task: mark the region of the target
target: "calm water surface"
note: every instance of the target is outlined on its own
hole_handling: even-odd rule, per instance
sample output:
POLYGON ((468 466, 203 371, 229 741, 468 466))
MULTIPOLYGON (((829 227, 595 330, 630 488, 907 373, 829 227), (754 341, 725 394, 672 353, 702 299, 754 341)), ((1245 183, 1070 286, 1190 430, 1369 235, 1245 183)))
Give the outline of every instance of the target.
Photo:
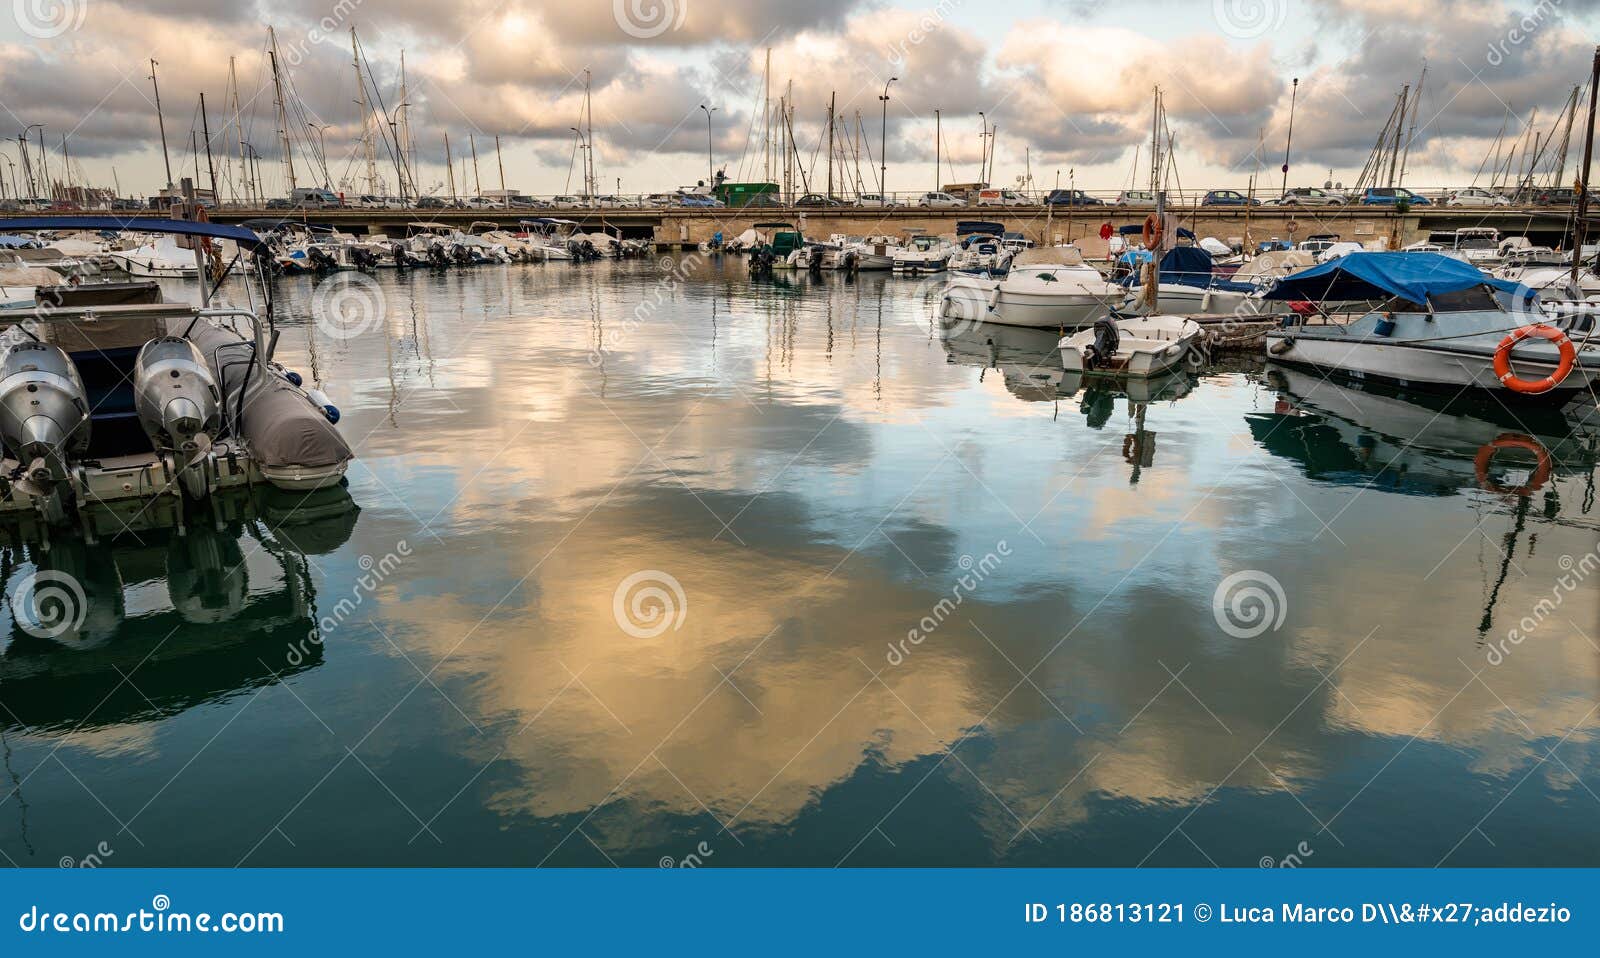
POLYGON ((935 864, 1231 866, 1600 864, 1600 512, 1595 509, 1593 407, 1523 418, 1347 389, 1248 363, 1166 383, 1134 398, 1063 382, 1049 333, 930 327, 923 283, 886 276, 747 279, 741 261, 691 261, 666 274, 656 261, 378 276, 381 311, 312 323, 314 281, 284 279, 282 358, 331 393, 359 455, 344 496, 261 496, 183 535, 5 551, 8 583, 45 564, 76 570, 91 602, 83 627, 66 644, 29 637, 7 617, 0 642, 0 857, 23 867, 96 858, 109 865, 574 865, 935 864))

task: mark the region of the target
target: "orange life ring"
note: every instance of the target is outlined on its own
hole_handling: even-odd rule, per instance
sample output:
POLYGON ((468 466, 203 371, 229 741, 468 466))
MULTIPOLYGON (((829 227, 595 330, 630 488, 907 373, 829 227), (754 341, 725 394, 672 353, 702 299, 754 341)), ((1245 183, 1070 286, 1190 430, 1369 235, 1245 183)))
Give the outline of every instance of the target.
POLYGON ((1552 469, 1552 459, 1549 450, 1535 438, 1521 433, 1505 433, 1479 448, 1475 458, 1475 473, 1480 487, 1489 492, 1517 496, 1527 496, 1541 488, 1549 479, 1552 469), (1512 448, 1525 450, 1534 454, 1537 460, 1533 475, 1527 484, 1511 488, 1501 486, 1489 479, 1489 468, 1495 455, 1499 450, 1512 448))
POLYGON ((1144 221, 1142 231, 1142 239, 1144 247, 1148 250, 1155 250, 1160 243, 1163 233, 1163 227, 1159 217, 1153 213, 1148 215, 1144 221))
POLYGON ((1568 377, 1575 363, 1577 351, 1564 331, 1545 324, 1533 324, 1520 327, 1505 336, 1496 349, 1493 360, 1493 366, 1496 377, 1508 388, 1515 392, 1528 395, 1537 395, 1551 391, 1568 377), (1557 369, 1550 375, 1540 380, 1533 381, 1521 379, 1512 373, 1510 363, 1511 353, 1516 344, 1529 337, 1539 337, 1556 344, 1559 352, 1557 369))

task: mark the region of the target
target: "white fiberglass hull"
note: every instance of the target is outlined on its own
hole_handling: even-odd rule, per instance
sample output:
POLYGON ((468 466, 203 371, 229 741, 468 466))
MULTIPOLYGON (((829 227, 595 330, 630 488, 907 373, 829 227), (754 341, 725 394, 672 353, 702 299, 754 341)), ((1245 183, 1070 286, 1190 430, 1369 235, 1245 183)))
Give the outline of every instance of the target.
POLYGON ((1086 355, 1095 340, 1094 330, 1088 330, 1063 338, 1059 345, 1064 369, 1069 373, 1101 372, 1107 375, 1144 377, 1159 375, 1175 368, 1183 362, 1202 335, 1202 329, 1197 323, 1177 317, 1154 316, 1121 320, 1116 323, 1120 339, 1117 351, 1102 368, 1089 370, 1086 355))
MULTIPOLYGON (((1382 344, 1355 340, 1324 339, 1274 332, 1267 334, 1268 356, 1271 361, 1311 367, 1358 381, 1374 381, 1406 388, 1451 392, 1473 389, 1488 391, 1515 400, 1530 398, 1506 388, 1494 372, 1492 353, 1435 347, 1382 344)), ((1579 361, 1557 389, 1541 395, 1557 401, 1593 387, 1598 365, 1592 348, 1582 351, 1579 361)), ((1513 362, 1515 374, 1524 379, 1536 380, 1552 374, 1557 367, 1552 354, 1532 344, 1517 349, 1513 362)))

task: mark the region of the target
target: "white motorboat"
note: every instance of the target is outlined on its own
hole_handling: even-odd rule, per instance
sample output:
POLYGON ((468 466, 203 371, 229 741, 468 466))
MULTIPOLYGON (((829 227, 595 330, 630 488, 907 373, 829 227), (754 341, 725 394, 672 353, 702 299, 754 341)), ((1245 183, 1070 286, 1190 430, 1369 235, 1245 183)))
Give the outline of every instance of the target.
POLYGON ((108 254, 113 260, 123 267, 130 276, 136 278, 154 278, 195 279, 200 275, 193 250, 181 248, 173 236, 163 235, 148 243, 129 250, 112 252, 108 254))
POLYGON ((1001 237, 987 234, 972 234, 965 237, 948 261, 948 268, 954 271, 979 274, 993 274, 1004 273, 1013 265, 1015 253, 1005 246, 1001 237))
POLYGON ((1122 287, 1106 281, 1096 269, 1084 263, 1080 252, 1075 246, 1034 248, 1018 255, 1008 275, 1001 279, 961 275, 951 277, 941 297, 940 315, 948 320, 977 321, 1046 329, 1076 329, 1090 324, 1109 313, 1126 295, 1122 287))
POLYGON ((1379 308, 1338 315, 1320 314, 1315 322, 1298 322, 1266 334, 1270 361, 1306 367, 1362 382, 1382 382, 1408 389, 1461 393, 1472 390, 1506 400, 1564 403, 1591 390, 1600 373, 1600 344, 1591 315, 1578 311, 1553 323, 1527 288, 1489 277, 1465 262, 1434 253, 1356 253, 1282 280, 1268 295, 1272 298, 1326 303, 1332 301, 1379 301, 1379 308))
POLYGON ((1143 377, 1158 375, 1181 364, 1201 340, 1202 328, 1197 322, 1176 316, 1156 315, 1113 320, 1108 318, 1097 322, 1094 327, 1062 338, 1058 345, 1064 368, 1069 372, 1098 373, 1108 375, 1143 377))
POLYGON ((896 250, 892 265, 893 271, 908 273, 942 272, 947 269, 950 258, 957 248, 950 238, 929 234, 920 234, 911 237, 907 245, 896 250))
MULTIPOLYGON (((1119 312, 1143 315, 1225 315, 1248 316, 1272 314, 1284 309, 1262 298, 1262 281, 1251 274, 1242 279, 1218 277, 1214 272, 1212 258, 1208 250, 1195 246, 1178 246, 1164 254, 1158 269, 1155 303, 1150 303, 1144 285, 1131 286, 1119 306, 1119 312)), ((1284 268, 1281 263, 1300 262, 1310 255, 1296 250, 1283 253, 1261 255, 1275 257, 1260 268, 1263 276, 1270 276, 1272 270, 1284 268)))

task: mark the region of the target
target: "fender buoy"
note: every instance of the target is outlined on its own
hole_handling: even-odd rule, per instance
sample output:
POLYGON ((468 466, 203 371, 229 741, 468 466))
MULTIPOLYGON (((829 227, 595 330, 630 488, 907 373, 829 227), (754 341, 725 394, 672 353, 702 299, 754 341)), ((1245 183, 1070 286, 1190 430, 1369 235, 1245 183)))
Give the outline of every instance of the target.
POLYGON ((1154 250, 1160 244, 1163 232, 1163 228, 1160 219, 1156 214, 1152 213, 1145 218, 1142 229, 1142 240, 1144 247, 1148 250, 1154 250))
POLYGON ((1477 480, 1481 488, 1492 493, 1524 497, 1540 489, 1549 479, 1552 469, 1552 458, 1547 448, 1535 438, 1521 433, 1505 433, 1480 447, 1475 457, 1475 471, 1477 480), (1489 478, 1489 469, 1497 452, 1503 449, 1520 449, 1533 453, 1537 460, 1533 474, 1527 484, 1510 488, 1503 487, 1489 478))
POLYGON ((1512 331, 1499 343, 1493 358, 1493 369, 1500 382, 1513 391, 1524 395, 1539 395, 1556 388, 1570 373, 1575 363, 1576 351, 1566 333, 1560 329, 1544 324, 1531 324, 1512 331), (1539 380, 1524 380, 1512 374, 1510 362, 1511 353, 1518 342, 1530 337, 1544 338, 1558 347, 1559 358, 1556 370, 1551 375, 1539 380))

